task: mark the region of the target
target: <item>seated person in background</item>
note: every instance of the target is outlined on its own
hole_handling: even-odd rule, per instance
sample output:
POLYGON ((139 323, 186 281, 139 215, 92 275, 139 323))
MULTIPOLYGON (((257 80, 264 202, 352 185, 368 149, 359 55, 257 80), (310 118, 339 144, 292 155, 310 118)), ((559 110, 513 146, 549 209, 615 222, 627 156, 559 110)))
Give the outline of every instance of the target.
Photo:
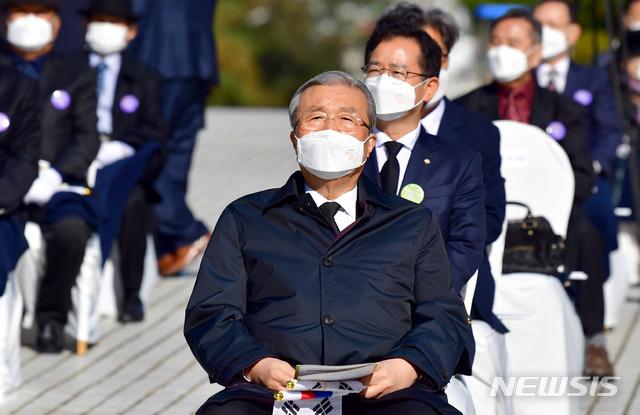
POLYGON ((0 355, 0 405, 15 394, 20 382, 18 353, 20 346, 20 334, 22 314, 22 308, 11 307, 19 300, 14 297, 20 296, 15 280, 8 286, 9 274, 13 271, 20 257, 28 248, 22 225, 16 217, 15 212, 22 204, 23 198, 38 175, 38 160, 40 152, 40 125, 38 121, 39 94, 37 82, 10 68, 0 66, 0 318, 2 322, 0 341, 0 348, 4 351, 0 355))
MULTIPOLYGON (((621 144, 622 133, 611 84, 608 74, 602 68, 582 66, 570 60, 570 48, 580 39, 581 27, 576 21, 577 11, 565 0, 541 0, 535 6, 532 12, 534 18, 542 24, 542 57, 544 62, 538 66, 536 73, 538 84, 542 87, 571 98, 586 108, 587 114, 587 138, 591 153, 596 180, 595 192, 582 205, 595 227, 605 240, 605 273, 609 275, 609 254, 618 248, 618 222, 614 211, 612 181, 614 174, 617 147, 621 144)), ((590 375, 613 376, 611 365, 599 355, 605 355, 606 340, 603 331, 602 317, 598 314, 591 315, 586 313, 582 315, 588 346, 588 357, 586 373, 590 375)))
MULTIPOLYGON (((88 10, 80 11, 87 19, 86 41, 89 51, 87 65, 98 69, 98 86, 97 127, 102 142, 96 160, 101 168, 131 156, 151 141, 161 144, 165 142, 166 130, 162 120, 162 79, 147 67, 123 52, 138 32, 130 0, 93 0, 88 10)), ((119 318, 120 322, 142 321, 145 314, 139 295, 143 275, 145 254, 147 247, 147 235, 154 232, 154 203, 159 199, 152 186, 162 166, 162 155, 156 151, 147 163, 146 172, 135 182, 119 181, 111 185, 122 187, 129 191, 125 206, 118 205, 108 213, 120 217, 116 213, 122 212, 121 222, 104 225, 119 227, 118 242, 120 250, 120 270, 124 291, 124 297, 119 318)), ((147 160, 136 160, 136 163, 143 163, 147 160)), ((102 242, 111 245, 104 238, 102 242)))
MULTIPOLYGON (((578 282, 580 293, 576 306, 587 338, 602 332, 604 324, 604 308, 603 285, 605 277, 604 252, 605 246, 603 237, 593 226, 581 204, 591 196, 595 178, 592 161, 586 139, 586 115, 584 107, 568 98, 539 87, 536 82, 534 72, 541 61, 541 25, 523 9, 512 9, 492 23, 488 60, 488 66, 496 82, 481 87, 454 101, 492 120, 507 119, 532 124, 548 132, 566 151, 575 175, 575 196, 567 233, 568 258, 565 269, 586 272, 588 280, 578 282)), ((609 359, 599 353, 605 349, 599 349, 598 359, 609 359)), ((587 352, 586 361, 591 359, 587 352)))
MULTIPOLYGON (((482 157, 483 182, 486 192, 484 203, 486 223, 486 238, 485 245, 489 245, 495 241, 501 233, 505 214, 505 194, 504 181, 500 173, 501 158, 500 153, 500 134, 498 129, 487 119, 467 109, 453 103, 445 97, 448 87, 449 60, 448 56, 459 36, 459 29, 453 17, 446 12, 436 9, 425 11, 418 5, 406 2, 399 2, 388 8, 377 22, 377 26, 393 23, 409 23, 422 29, 441 47, 442 55, 438 92, 422 108, 421 123, 426 132, 464 146, 479 153, 482 157)), ((478 279, 471 316, 475 320, 486 321, 492 328, 500 333, 505 333, 506 329, 492 312, 495 285, 486 255, 479 269, 478 279)))
MULTIPOLYGON (((375 99, 377 112, 376 147, 375 157, 366 164, 363 173, 367 178, 380 185, 385 194, 396 194, 428 208, 436 218, 440 226, 451 269, 454 290, 459 293, 478 269, 484 256, 485 238, 485 191, 482 180, 481 155, 467 148, 426 132, 420 122, 423 102, 428 102, 438 90, 438 76, 441 60, 441 48, 422 29, 410 24, 377 25, 366 46, 365 53, 364 81, 375 99), (397 105, 389 97, 402 97, 402 105, 397 105)), ((473 341, 470 337, 470 353, 465 352, 458 372, 470 375, 473 356, 473 341)))
POLYGON ((264 191, 236 200, 223 211, 205 254, 186 312, 185 336, 192 351, 212 381, 227 387, 204 404, 198 414, 272 414, 273 391, 285 390, 285 383, 295 375, 295 364, 341 365, 380 361, 371 379, 361 379, 370 386, 361 395, 348 395, 342 399, 343 414, 454 414, 441 393, 458 361, 468 335, 469 326, 464 305, 452 287, 448 259, 436 219, 427 208, 391 195, 385 196, 376 185, 362 175, 362 166, 375 148, 375 102, 365 86, 344 72, 324 72, 301 86, 290 102, 289 116, 293 131, 289 134, 301 167, 282 188, 264 191))
POLYGON ((97 154, 100 144, 96 128, 96 74, 79 58, 49 54, 62 23, 57 13, 60 0, 2 0, 7 27, 7 44, 0 53, 0 64, 13 67, 30 77, 39 81, 41 106, 37 118, 41 124, 42 138, 39 175, 24 198, 28 209, 20 215, 23 222, 31 221, 39 224, 46 244, 46 263, 44 275, 39 288, 36 309, 36 318, 39 329, 38 352, 60 353, 64 345, 62 330, 67 320, 67 314, 71 306, 71 291, 83 261, 87 241, 98 222, 90 201, 93 197, 74 194, 50 206, 50 202, 61 189, 62 183, 86 187, 86 171, 97 154), (78 208, 69 209, 71 203, 78 208))

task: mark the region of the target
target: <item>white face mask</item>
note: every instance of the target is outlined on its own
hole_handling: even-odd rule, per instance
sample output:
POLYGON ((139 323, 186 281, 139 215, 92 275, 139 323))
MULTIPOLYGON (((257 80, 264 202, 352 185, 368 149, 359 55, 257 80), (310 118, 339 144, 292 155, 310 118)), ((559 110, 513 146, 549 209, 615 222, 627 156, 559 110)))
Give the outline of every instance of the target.
POLYGON ((627 24, 628 30, 633 32, 638 31, 640 31, 640 21, 636 21, 629 19, 628 18, 627 24))
POLYGON ((124 51, 128 45, 127 38, 129 27, 112 23, 104 22, 92 22, 88 24, 85 40, 91 49, 102 56, 124 51))
POLYGON ((521 76, 529 69, 528 54, 518 49, 505 45, 501 45, 488 49, 487 56, 489 70, 496 81, 503 82, 510 82, 516 80, 521 76))
POLYGON ((546 26, 542 26, 542 59, 546 60, 554 58, 565 52, 569 49, 567 38, 565 32, 546 26))
POLYGON ((376 106, 376 114, 378 119, 384 121, 391 121, 401 117, 414 108, 421 104, 423 100, 415 103, 416 98, 415 89, 426 82, 426 80, 415 87, 405 81, 399 84, 394 84, 388 74, 383 74, 377 77, 365 78, 365 84, 373 95, 376 106))
POLYGON ((441 68, 439 74, 439 85, 438 89, 435 94, 425 105, 428 108, 432 108, 438 105, 440 101, 445 95, 447 91, 449 84, 449 73, 447 69, 441 68))
POLYGON ((363 142, 350 135, 333 130, 324 130, 310 133, 298 138, 296 135, 297 145, 297 162, 315 176, 325 180, 334 180, 347 175, 364 164, 364 146, 371 135, 363 142))
POLYGON ((21 50, 29 52, 38 51, 53 41, 53 25, 55 20, 49 21, 34 14, 29 14, 26 16, 17 18, 7 23, 7 41, 15 47, 21 50))

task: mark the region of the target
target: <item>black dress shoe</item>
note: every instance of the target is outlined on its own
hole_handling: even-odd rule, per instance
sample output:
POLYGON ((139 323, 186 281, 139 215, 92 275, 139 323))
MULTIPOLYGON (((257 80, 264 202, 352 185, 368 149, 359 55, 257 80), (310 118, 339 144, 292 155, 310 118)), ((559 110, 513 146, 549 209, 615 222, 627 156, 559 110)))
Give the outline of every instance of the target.
POLYGON ((39 328, 39 332, 37 340, 37 349, 39 353, 61 353, 64 348, 64 339, 61 325, 55 322, 46 322, 39 328))
POLYGON ((141 301, 139 297, 135 296, 128 300, 125 304, 124 310, 120 316, 119 321, 123 323, 134 322, 138 322, 143 321, 144 317, 144 309, 141 301))

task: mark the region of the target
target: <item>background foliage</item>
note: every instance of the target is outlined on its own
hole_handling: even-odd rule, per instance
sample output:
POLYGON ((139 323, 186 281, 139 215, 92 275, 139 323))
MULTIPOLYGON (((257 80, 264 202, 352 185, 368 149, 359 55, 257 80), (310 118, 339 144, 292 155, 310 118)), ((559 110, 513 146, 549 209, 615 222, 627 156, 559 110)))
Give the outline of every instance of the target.
MULTIPOLYGON (((359 73, 365 43, 373 28, 377 18, 391 0, 218 0, 214 30, 218 47, 221 82, 213 91, 208 103, 215 105, 286 106, 294 92, 304 81, 325 70, 340 68, 355 75, 359 73)), ((604 25, 604 6, 602 0, 580 1, 578 20, 583 28, 583 34, 574 51, 574 57, 578 62, 588 63, 593 59, 594 53, 608 48, 608 39, 604 25)), ((478 4, 487 2, 482 0, 460 0, 460 4, 472 11, 478 4)), ((534 4, 536 0, 513 1, 497 0, 492 3, 514 3, 528 5, 534 4)), ((477 25, 471 31, 486 30, 486 25, 477 25)))

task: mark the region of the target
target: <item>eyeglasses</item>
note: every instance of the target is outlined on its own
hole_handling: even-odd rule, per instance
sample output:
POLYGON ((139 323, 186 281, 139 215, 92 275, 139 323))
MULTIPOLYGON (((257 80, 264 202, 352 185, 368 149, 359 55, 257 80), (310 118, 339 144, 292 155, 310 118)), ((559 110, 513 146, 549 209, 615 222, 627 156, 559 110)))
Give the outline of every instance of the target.
POLYGON ((399 84, 403 82, 408 78, 409 74, 425 77, 428 75, 407 71, 405 68, 396 66, 388 69, 385 69, 375 64, 369 64, 361 68, 365 77, 370 78, 381 76, 380 75, 385 72, 389 72, 388 73, 392 82, 396 84, 399 84))
POLYGON ((346 133, 351 133, 356 131, 360 126, 364 126, 368 129, 371 129, 365 122, 358 118, 353 114, 346 113, 329 116, 326 113, 315 111, 300 118, 296 124, 296 127, 299 127, 304 130, 313 132, 326 129, 329 119, 332 119, 338 131, 346 133))

